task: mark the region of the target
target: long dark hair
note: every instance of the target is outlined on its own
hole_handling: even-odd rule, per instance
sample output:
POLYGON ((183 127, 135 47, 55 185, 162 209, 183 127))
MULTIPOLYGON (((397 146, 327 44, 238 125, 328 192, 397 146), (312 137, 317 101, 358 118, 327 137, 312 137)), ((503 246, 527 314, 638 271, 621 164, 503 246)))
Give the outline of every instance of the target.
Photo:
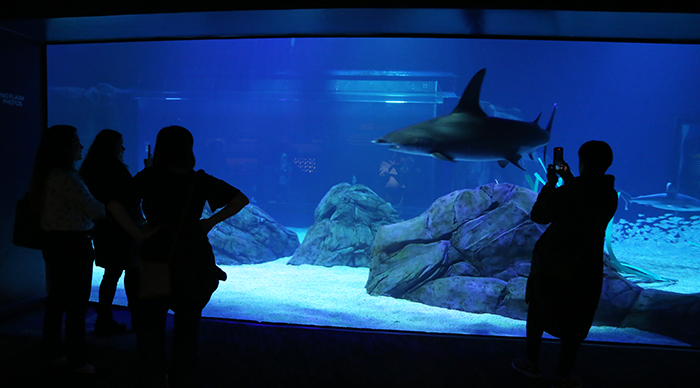
POLYGON ((116 148, 123 139, 122 134, 117 131, 110 129, 104 129, 98 133, 89 149, 80 169, 80 175, 84 177, 94 172, 103 171, 105 166, 114 163, 119 163, 123 164, 123 161, 119 159, 116 152, 116 148))
POLYGON ((48 175, 54 168, 60 168, 69 171, 75 171, 74 157, 73 150, 74 139, 77 134, 77 129, 69 125, 54 125, 45 130, 42 135, 35 159, 30 189, 30 193, 33 205, 40 210, 43 202, 48 175))
POLYGON ((153 157, 153 166, 161 168, 182 168, 193 169, 196 163, 193 148, 194 139, 190 131, 183 127, 179 126, 170 126, 161 129, 157 135, 156 144, 153 157))

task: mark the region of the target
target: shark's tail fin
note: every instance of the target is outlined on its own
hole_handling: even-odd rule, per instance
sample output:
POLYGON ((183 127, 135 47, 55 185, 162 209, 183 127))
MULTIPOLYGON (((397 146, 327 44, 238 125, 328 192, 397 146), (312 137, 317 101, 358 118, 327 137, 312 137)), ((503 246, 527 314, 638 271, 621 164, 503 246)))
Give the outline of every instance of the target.
POLYGON ((632 197, 627 193, 621 190, 619 192, 620 196, 625 202, 625 210, 628 210, 628 205, 631 201, 631 199, 632 197))
POLYGON ((546 131, 551 134, 551 130, 557 107, 557 105, 555 102, 553 109, 552 114, 548 123, 547 128, 546 126, 546 131))
MULTIPOLYGON (((552 114, 548 123, 546 130, 551 137, 551 130, 553 122, 554 117, 556 112, 557 105, 555 102, 553 109, 552 114)), ((545 145, 544 148, 544 161, 546 164, 547 152, 547 145, 545 145)), ((538 118, 539 120, 539 115, 538 118)))

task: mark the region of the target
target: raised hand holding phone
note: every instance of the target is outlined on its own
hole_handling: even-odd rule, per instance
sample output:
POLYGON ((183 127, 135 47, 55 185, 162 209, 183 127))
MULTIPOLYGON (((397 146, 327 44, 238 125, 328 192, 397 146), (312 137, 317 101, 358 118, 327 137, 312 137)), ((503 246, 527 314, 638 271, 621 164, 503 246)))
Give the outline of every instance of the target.
POLYGON ((559 171, 563 169, 565 164, 563 157, 563 147, 555 147, 553 153, 554 157, 553 158, 553 164, 555 168, 556 171, 559 171))
POLYGON ((144 159, 144 163, 145 167, 152 167, 153 163, 153 158, 151 152, 151 145, 149 144, 147 144, 147 157, 148 158, 144 159))

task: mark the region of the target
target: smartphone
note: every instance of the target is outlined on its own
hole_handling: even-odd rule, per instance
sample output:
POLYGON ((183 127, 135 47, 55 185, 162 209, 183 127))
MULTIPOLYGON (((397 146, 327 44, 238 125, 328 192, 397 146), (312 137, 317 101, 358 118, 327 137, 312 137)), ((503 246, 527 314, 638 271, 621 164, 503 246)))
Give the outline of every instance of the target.
POLYGON ((563 169, 564 167, 563 151, 563 147, 555 147, 553 153, 554 153, 553 160, 553 165, 554 163, 555 170, 559 171, 563 169))
POLYGON ((147 157, 148 158, 144 159, 144 163, 145 167, 151 167, 153 162, 151 151, 151 145, 149 144, 147 144, 147 157))

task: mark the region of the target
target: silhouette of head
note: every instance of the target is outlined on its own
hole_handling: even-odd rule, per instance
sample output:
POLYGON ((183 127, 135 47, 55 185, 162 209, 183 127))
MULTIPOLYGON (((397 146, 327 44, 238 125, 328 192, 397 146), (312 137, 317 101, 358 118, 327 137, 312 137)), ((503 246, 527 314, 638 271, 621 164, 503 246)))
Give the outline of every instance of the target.
POLYGON ((68 125, 54 125, 43 131, 40 143, 35 157, 35 161, 30 191, 34 194, 32 203, 39 210, 43 204, 43 198, 45 193, 46 181, 49 174, 53 169, 58 168, 66 170, 74 170, 75 166, 75 161, 80 160, 81 156, 82 146, 80 143, 76 128, 68 125))
POLYGON ((169 126, 160 130, 157 136, 153 159, 153 166, 167 168, 183 168, 192 169, 195 165, 195 157, 193 151, 193 146, 194 140, 192 135, 186 128, 179 126, 169 126))
POLYGON ((611 147, 606 142, 594 140, 585 143, 581 146, 578 152, 579 158, 579 169, 581 175, 603 175, 611 165, 613 160, 613 153, 611 147))
POLYGON ((110 160, 117 159, 121 160, 121 156, 123 151, 123 139, 121 134, 117 131, 109 129, 104 129, 98 133, 88 151, 83 164, 90 160, 110 160))
POLYGON ((76 127, 66 125, 54 125, 45 130, 42 136, 37 155, 37 163, 40 168, 48 169, 54 167, 61 167, 67 169, 73 169, 75 161, 80 159, 76 154, 81 147, 79 143, 76 127))

